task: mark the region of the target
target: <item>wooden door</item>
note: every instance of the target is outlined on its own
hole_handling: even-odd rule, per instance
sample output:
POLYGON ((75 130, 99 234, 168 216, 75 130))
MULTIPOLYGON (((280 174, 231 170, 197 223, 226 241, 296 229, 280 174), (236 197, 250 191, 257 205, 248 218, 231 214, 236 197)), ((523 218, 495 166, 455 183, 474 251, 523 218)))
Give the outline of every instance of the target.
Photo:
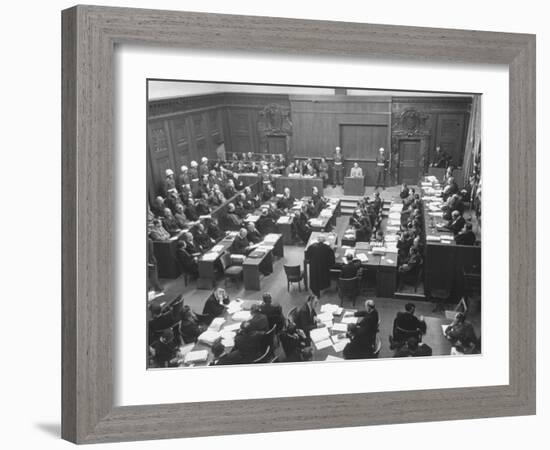
POLYGON ((419 139, 404 139, 399 141, 399 182, 414 185, 418 183, 422 173, 422 169, 420 166, 420 151, 421 143, 419 139))
POLYGON ((172 169, 176 175, 175 162, 173 159, 173 153, 171 149, 170 135, 167 122, 161 120, 149 124, 148 142, 150 159, 152 174, 152 179, 155 185, 153 188, 156 196, 162 194, 162 184, 165 178, 165 169, 172 169))

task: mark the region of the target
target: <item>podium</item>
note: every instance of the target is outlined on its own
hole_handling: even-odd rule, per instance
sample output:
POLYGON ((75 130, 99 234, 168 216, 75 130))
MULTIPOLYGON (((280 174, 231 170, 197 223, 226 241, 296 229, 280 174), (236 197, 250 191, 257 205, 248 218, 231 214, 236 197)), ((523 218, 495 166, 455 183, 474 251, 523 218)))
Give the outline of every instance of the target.
POLYGON ((359 196, 363 196, 365 191, 364 184, 364 177, 344 177, 344 194, 347 195, 359 196))

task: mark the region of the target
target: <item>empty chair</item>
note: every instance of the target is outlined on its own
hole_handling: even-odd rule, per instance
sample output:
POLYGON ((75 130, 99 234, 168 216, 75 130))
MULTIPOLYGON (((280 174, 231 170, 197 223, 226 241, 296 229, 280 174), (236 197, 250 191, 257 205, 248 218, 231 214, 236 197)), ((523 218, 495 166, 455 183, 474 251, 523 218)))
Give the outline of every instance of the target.
POLYGON ((301 283, 303 279, 303 272, 300 265, 290 266, 284 265, 284 269, 286 274, 287 280, 287 291, 289 291, 291 283, 298 283, 299 290, 301 293, 301 283))
POLYGON ((344 299, 349 299, 355 307, 355 302, 359 292, 359 281, 358 277, 357 277, 347 279, 341 278, 338 279, 338 294, 340 298, 340 305, 343 306, 344 299))
POLYGON ((220 259, 222 265, 223 271, 225 278, 225 283, 226 285, 228 280, 231 280, 239 282, 243 279, 243 269, 242 265, 236 264, 232 264, 231 257, 230 253, 225 253, 220 259))

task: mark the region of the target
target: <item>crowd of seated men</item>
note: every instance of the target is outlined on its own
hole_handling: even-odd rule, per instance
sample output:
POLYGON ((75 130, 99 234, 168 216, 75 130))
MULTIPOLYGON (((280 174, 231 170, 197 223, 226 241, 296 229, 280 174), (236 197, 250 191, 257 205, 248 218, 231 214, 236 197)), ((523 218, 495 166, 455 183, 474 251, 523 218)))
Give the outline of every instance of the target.
MULTIPOLYGON (((314 352, 311 337, 312 329, 326 326, 316 317, 320 299, 311 294, 300 307, 296 308, 285 319, 281 305, 273 301, 270 293, 264 293, 261 303, 252 305, 250 309, 251 317, 242 323, 235 336, 233 348, 225 348, 220 339, 211 345, 211 365, 246 364, 257 362, 297 362, 311 360, 314 352), (269 352, 268 360, 261 356, 269 352)), ((154 367, 179 366, 182 360, 179 350, 182 344, 196 343, 201 333, 207 329, 216 317, 223 317, 230 302, 227 292, 221 288, 217 288, 207 297, 201 313, 196 313, 183 303, 182 295, 165 310, 155 303, 151 304, 148 329, 150 364, 154 367)), ((407 303, 402 311, 397 312, 389 339, 389 347, 395 357, 432 356, 432 349, 421 339, 427 333, 427 325, 423 317, 415 315, 415 304, 407 303)), ((380 317, 373 300, 367 299, 363 310, 356 311, 357 323, 348 325, 346 336, 349 341, 342 351, 344 359, 359 359, 374 358, 378 356, 382 343, 377 337, 379 331, 380 317)), ((472 326, 463 313, 458 313, 454 321, 446 330, 445 335, 461 353, 479 353, 480 344, 472 326)))

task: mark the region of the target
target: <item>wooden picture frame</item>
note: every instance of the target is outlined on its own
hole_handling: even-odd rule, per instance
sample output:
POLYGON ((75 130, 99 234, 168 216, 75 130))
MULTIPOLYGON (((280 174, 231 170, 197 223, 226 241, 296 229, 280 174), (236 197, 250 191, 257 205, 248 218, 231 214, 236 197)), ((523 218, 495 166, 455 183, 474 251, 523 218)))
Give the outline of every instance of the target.
POLYGON ((62 180, 63 232, 62 259, 62 438, 78 443, 87 443, 358 426, 381 424, 535 414, 535 39, 534 35, 381 25, 87 6, 76 6, 62 12, 62 180), (424 61, 504 64, 509 67, 510 107, 510 174, 509 385, 498 386, 230 401, 113 407, 113 312, 114 308, 113 209, 113 55, 115 43, 145 44, 200 49, 233 49, 292 54, 303 53, 333 57, 378 57, 424 61))

